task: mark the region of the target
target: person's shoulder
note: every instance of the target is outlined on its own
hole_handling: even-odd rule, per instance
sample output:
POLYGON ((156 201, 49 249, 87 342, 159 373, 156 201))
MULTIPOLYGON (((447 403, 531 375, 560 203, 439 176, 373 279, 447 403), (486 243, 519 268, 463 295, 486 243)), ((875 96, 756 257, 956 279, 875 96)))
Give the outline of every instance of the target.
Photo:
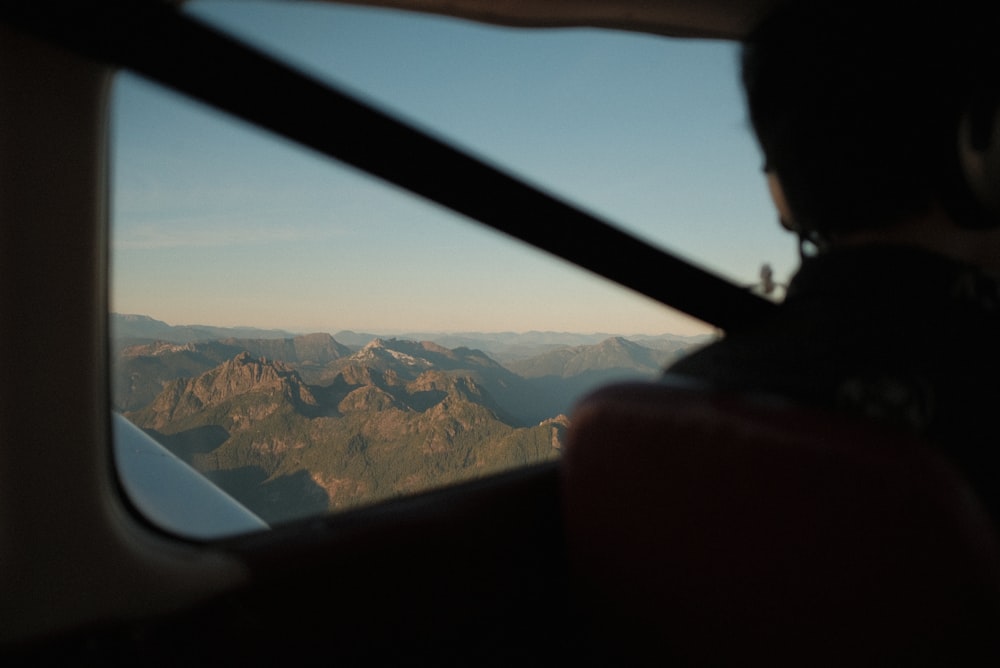
POLYGON ((695 350, 689 352, 666 368, 665 373, 695 378, 726 386, 750 387, 762 384, 778 368, 786 366, 789 353, 795 354, 789 347, 797 340, 796 333, 797 327, 779 313, 751 327, 731 332, 695 350))

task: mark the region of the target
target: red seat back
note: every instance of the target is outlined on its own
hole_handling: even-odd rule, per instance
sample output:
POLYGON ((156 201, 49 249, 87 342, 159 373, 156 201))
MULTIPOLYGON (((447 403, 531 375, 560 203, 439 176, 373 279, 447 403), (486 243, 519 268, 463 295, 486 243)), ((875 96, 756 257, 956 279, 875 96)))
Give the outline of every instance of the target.
POLYGON ((969 665, 997 661, 1000 550, 993 525, 970 488, 943 457, 921 440, 834 415, 777 402, 654 383, 625 383, 601 389, 581 401, 574 411, 564 454, 562 488, 570 562, 586 621, 623 663, 674 659, 700 665, 969 665))

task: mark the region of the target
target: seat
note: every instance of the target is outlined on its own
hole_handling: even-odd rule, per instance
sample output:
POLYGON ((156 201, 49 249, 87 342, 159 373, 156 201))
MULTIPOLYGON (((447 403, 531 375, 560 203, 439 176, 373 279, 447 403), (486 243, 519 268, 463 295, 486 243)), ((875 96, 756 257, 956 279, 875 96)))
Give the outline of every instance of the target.
POLYGON ((573 411, 562 460, 561 489, 569 561, 582 637, 592 644, 593 662, 623 665, 798 665, 802 666, 999 665, 1000 597, 1000 552, 995 527, 970 487, 943 456, 916 438, 830 413, 803 408, 773 398, 738 396, 681 384, 628 382, 605 386, 582 399, 573 411))

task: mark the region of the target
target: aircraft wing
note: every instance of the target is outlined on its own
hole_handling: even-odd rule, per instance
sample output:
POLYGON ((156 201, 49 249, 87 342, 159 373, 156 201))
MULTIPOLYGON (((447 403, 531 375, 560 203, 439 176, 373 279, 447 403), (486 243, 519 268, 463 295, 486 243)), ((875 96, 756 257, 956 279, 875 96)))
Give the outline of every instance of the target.
POLYGON ((128 498, 137 506, 142 515, 164 530, 195 538, 214 539, 270 528, 265 522, 120 414, 112 412, 116 466, 128 498))

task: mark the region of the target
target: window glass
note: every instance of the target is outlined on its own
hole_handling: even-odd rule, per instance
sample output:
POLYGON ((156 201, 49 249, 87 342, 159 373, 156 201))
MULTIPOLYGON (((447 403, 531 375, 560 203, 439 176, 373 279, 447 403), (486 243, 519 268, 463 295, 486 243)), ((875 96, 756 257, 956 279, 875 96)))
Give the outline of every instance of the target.
MULTIPOLYGON (((406 192, 124 72, 115 81, 112 110, 111 320, 113 340, 113 409, 139 430, 127 429, 130 439, 152 436, 150 443, 271 526, 306 516, 347 509, 558 457, 573 400, 598 384, 627 377, 654 377, 663 366, 713 335, 707 326, 406 192)), ((186 10, 561 197, 739 282, 751 284, 764 261, 786 276, 794 258, 794 243, 778 232, 759 171, 759 158, 743 116, 732 45, 588 30, 517 30, 384 10, 307 3, 194 3, 186 10)), ((120 462, 139 451, 118 440, 120 462)), ((162 520, 160 525, 185 534, 184 521, 162 520)))

